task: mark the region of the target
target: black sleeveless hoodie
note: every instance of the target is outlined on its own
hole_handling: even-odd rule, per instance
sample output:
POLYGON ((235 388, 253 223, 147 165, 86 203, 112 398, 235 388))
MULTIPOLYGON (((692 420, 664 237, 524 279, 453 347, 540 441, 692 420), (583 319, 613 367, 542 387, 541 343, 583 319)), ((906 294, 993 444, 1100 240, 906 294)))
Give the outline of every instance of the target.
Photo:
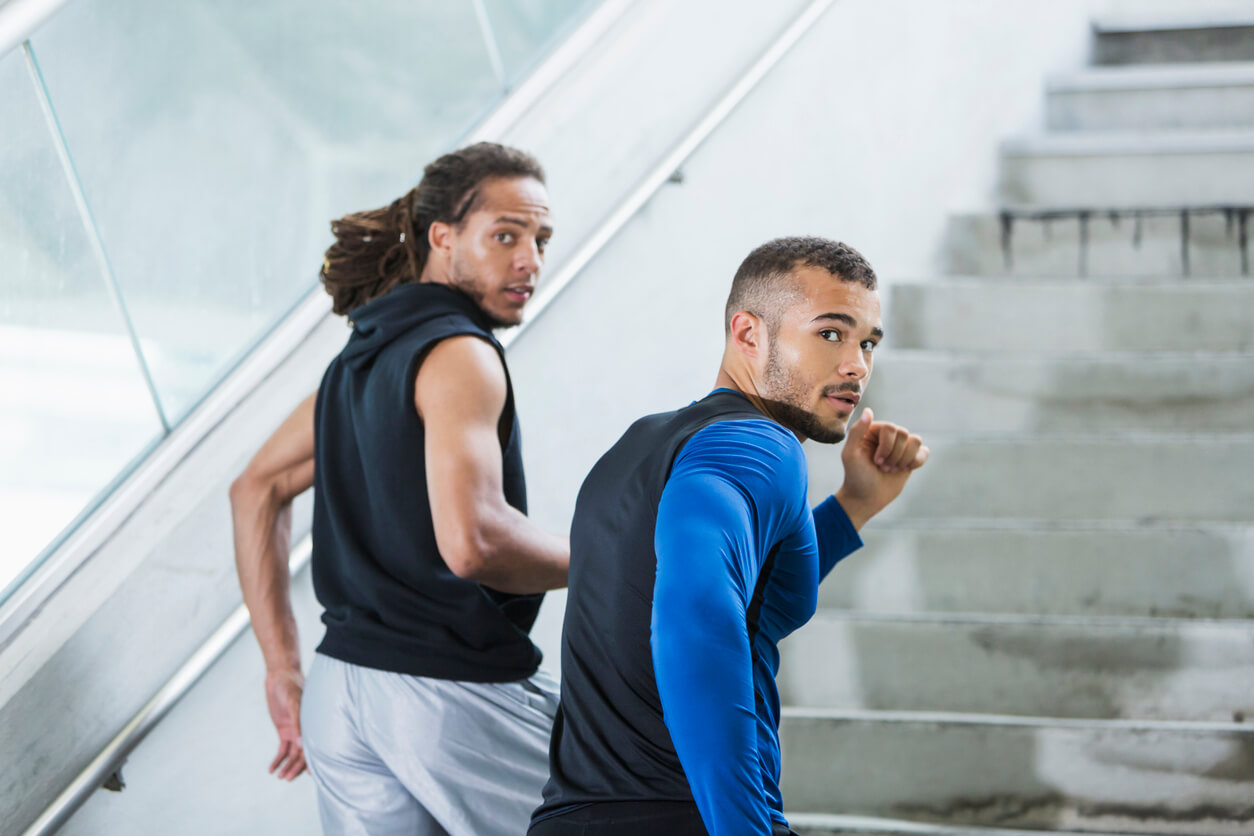
MULTIPOLYGON (((350 663, 405 674, 479 682, 514 681, 533 674, 542 656, 528 637, 543 595, 513 596, 455 576, 438 552, 425 479, 424 429, 414 404, 414 383, 421 362, 436 343, 451 336, 474 335, 494 345, 505 364, 504 350, 491 333, 492 324, 470 297, 440 284, 406 284, 351 312, 353 333, 324 376, 316 401, 315 473, 312 572, 327 631, 318 652, 350 663)), ((507 369, 507 401, 501 417, 505 498, 510 505, 526 513, 526 493, 514 399, 507 369)))

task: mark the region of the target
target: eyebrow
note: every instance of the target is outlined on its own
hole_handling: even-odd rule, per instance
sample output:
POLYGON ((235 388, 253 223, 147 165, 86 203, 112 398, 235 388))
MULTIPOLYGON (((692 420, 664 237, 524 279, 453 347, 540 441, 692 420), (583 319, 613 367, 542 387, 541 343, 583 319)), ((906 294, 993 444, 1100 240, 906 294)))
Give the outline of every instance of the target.
MULTIPOLYGON (((812 324, 824 320, 834 320, 842 323, 851 328, 858 328, 858 321, 853 317, 844 313, 825 313, 817 316, 812 320, 812 324)), ((883 329, 876 327, 871 330, 872 336, 882 339, 884 335, 883 329)))
MULTIPOLYGON (((529 223, 514 217, 504 216, 500 216, 493 222, 497 224, 510 224, 525 229, 529 228, 529 223)), ((552 226, 548 225, 541 225, 537 232, 552 234, 553 230, 552 226)))

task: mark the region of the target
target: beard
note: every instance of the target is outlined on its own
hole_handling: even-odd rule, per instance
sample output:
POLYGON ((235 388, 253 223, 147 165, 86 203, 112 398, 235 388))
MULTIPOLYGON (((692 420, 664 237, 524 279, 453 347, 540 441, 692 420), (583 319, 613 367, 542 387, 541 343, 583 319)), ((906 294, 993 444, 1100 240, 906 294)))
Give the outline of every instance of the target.
POLYGON ((794 370, 780 363, 775 344, 772 340, 769 350, 764 382, 764 390, 760 394, 768 406, 773 417, 790 430, 816 442, 826 444, 840 443, 847 436, 844 427, 832 427, 824 423, 814 412, 807 408, 807 393, 809 388, 794 370))
POLYGON ((452 263, 451 285, 471 298, 479 309, 492 324, 493 329, 500 329, 514 327, 520 324, 520 320, 504 320, 487 307, 485 303, 489 290, 487 283, 478 278, 472 271, 468 270, 460 260, 455 257, 452 263))

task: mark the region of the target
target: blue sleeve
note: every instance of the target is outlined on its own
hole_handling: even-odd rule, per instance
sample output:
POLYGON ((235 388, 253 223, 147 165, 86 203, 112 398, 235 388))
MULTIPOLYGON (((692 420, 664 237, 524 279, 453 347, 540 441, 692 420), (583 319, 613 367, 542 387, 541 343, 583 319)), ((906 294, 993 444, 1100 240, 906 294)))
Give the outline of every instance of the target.
POLYGON ((834 496, 830 496, 812 510, 819 550, 819 575, 820 581, 825 578, 839 561, 862 546, 863 542, 843 508, 834 496))
POLYGON ((752 658, 746 616, 768 548, 781 534, 809 521, 805 498, 805 461, 797 439, 771 421, 725 421, 703 429, 689 441, 676 461, 660 501, 655 536, 657 561, 651 639, 655 676, 666 724, 703 820, 711 836, 737 836, 771 833, 771 817, 759 759, 752 658))

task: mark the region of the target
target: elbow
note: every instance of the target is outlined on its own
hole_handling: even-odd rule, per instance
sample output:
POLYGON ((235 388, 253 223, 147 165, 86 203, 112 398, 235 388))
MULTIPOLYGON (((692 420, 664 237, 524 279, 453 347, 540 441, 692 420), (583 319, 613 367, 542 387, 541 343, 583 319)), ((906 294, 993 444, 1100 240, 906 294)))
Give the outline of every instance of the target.
POLYGON ((228 493, 232 509, 237 509, 249 503, 258 493, 255 480, 247 470, 246 470, 231 482, 228 493))
POLYGON ((487 544, 472 532, 455 538, 454 542, 440 546, 440 552, 451 572, 459 578, 472 581, 479 581, 483 579, 491 562, 487 544))
POLYGON ((237 513, 244 510, 267 504, 279 504, 275 486, 249 469, 245 469, 231 484, 228 492, 230 505, 233 511, 237 513))

